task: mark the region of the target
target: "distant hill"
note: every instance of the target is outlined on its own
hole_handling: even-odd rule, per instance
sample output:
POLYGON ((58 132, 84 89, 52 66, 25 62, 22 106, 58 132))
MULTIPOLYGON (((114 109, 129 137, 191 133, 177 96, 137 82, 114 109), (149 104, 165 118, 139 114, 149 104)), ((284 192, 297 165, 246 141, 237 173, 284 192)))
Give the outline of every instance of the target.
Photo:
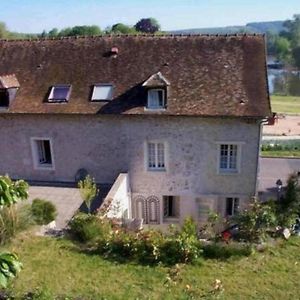
POLYGON ((223 27, 201 28, 186 29, 180 30, 170 31, 167 33, 176 34, 224 34, 247 33, 265 33, 269 31, 277 34, 282 31, 284 30, 284 29, 283 25, 284 21, 273 21, 269 22, 255 22, 249 23, 244 26, 229 26, 223 27))

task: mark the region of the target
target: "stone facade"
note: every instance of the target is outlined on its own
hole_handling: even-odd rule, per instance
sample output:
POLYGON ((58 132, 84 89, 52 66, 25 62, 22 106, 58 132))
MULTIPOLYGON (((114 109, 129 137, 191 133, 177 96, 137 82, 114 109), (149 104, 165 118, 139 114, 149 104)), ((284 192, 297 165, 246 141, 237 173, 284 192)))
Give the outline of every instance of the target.
MULTIPOLYGON (((260 135, 260 126, 258 120, 250 120, 239 118, 210 118, 175 116, 161 116, 65 115, 25 115, 3 114, 0 117, 0 125, 2 129, 0 153, 1 160, 0 167, 0 174, 7 173, 14 178, 23 178, 27 180, 60 181, 73 182, 77 171, 81 168, 85 168, 99 183, 113 183, 119 174, 123 172, 129 174, 130 187, 132 192, 132 204, 138 196, 146 199, 151 196, 157 199, 157 204, 162 212, 162 195, 180 196, 180 223, 187 214, 199 218, 199 203, 204 203, 224 214, 226 197, 239 197, 241 206, 245 206, 247 202, 256 192, 257 167, 260 135), (241 150, 240 170, 238 174, 224 175, 218 174, 218 165, 219 145, 223 142, 238 142, 241 150), (51 139, 54 163, 54 170, 38 170, 34 169, 31 142, 31 138, 47 138, 51 139), (146 146, 148 141, 163 141, 166 146, 166 171, 147 171, 145 154, 146 146)), ((161 212, 159 222, 163 223, 163 217, 161 212)))

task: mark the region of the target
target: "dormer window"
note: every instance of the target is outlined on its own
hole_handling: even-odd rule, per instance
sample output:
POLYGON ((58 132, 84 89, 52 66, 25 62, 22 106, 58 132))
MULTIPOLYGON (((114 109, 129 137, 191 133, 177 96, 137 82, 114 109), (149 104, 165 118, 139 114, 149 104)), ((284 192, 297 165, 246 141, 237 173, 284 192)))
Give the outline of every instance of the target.
POLYGON ((9 94, 7 90, 8 89, 0 89, 0 107, 5 108, 7 108, 9 105, 9 94))
POLYGON ((164 109, 165 107, 165 90, 163 89, 150 89, 151 90, 148 90, 147 109, 164 109))
POLYGON ((68 102, 70 95, 71 89, 71 85, 54 85, 56 86, 52 86, 48 99, 48 102, 68 102))
POLYGON ((93 88, 92 97, 91 96, 91 101, 107 101, 112 100, 113 94, 113 85, 109 84, 95 84, 93 88))
POLYGON ((0 108, 4 108, 7 109, 12 101, 15 99, 18 90, 20 86, 15 74, 10 74, 12 75, 6 75, 0 76, 0 108))

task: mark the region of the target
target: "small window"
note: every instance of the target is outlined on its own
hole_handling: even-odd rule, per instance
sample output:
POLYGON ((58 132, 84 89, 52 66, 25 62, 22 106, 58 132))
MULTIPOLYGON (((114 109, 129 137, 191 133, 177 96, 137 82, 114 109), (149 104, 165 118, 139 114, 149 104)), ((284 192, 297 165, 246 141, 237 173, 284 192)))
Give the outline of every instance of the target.
POLYGON ((71 86, 69 85, 56 85, 51 88, 51 89, 48 100, 50 102, 67 102, 69 98, 71 89, 71 86))
POLYGON ((180 208, 179 197, 171 196, 163 196, 163 206, 164 218, 179 218, 180 212, 180 208))
POLYGON ((237 214, 239 209, 239 199, 237 198, 233 198, 229 197, 231 198, 226 198, 226 215, 228 216, 232 216, 237 214))
POLYGON ((113 86, 109 84, 108 84, 94 85, 92 94, 91 101, 104 101, 111 100, 113 95, 113 86))
POLYGON ((34 164, 36 168, 53 168, 53 158, 52 154, 51 143, 49 139, 33 139, 32 142, 32 147, 34 164))
POLYGON ((6 109, 9 105, 9 94, 7 90, 8 89, 0 89, 0 107, 5 107, 6 109))
POLYGON ((151 89, 149 90, 148 91, 148 95, 147 108, 150 109, 161 109, 165 108, 165 91, 162 89, 151 89))
POLYGON ((165 147, 164 143, 158 142, 150 142, 147 144, 148 158, 148 169, 153 170, 165 170, 165 147))
POLYGON ((221 144, 220 146, 219 159, 219 170, 222 172, 227 173, 225 172, 232 173, 237 173, 238 171, 238 145, 234 144, 221 144))

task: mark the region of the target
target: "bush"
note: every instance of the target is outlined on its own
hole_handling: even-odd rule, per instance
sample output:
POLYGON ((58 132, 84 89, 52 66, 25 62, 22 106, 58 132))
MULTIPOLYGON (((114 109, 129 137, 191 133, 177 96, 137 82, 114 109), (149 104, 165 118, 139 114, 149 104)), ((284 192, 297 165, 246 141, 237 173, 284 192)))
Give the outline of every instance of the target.
POLYGON ((35 221, 38 225, 45 225, 55 220, 57 213, 55 205, 49 201, 48 201, 41 199, 34 199, 32 203, 31 209, 33 217, 35 221))
POLYGON ((238 243, 225 244, 221 243, 214 243, 203 246, 203 255, 205 258, 216 259, 227 259, 234 256, 234 257, 249 256, 250 256, 253 251, 252 247, 249 245, 245 245, 238 243))
POLYGON ((253 203, 251 204, 249 209, 244 210, 232 218, 230 221, 233 224, 238 224, 239 228, 239 234, 238 239, 250 242, 260 242, 267 237, 267 233, 273 229, 277 224, 277 218, 273 207, 267 203, 260 203, 255 199, 253 203))
POLYGON ((4 244, 12 238, 19 232, 26 229, 34 224, 31 212, 30 206, 24 205, 18 207, 15 205, 8 206, 10 207, 5 206, 0 209, 0 244, 4 244))
POLYGON ((106 242, 109 238, 111 231, 111 226, 109 222, 94 215, 86 214, 82 213, 78 213, 69 223, 70 232, 73 238, 81 242, 85 243, 95 241, 102 241, 106 242))

